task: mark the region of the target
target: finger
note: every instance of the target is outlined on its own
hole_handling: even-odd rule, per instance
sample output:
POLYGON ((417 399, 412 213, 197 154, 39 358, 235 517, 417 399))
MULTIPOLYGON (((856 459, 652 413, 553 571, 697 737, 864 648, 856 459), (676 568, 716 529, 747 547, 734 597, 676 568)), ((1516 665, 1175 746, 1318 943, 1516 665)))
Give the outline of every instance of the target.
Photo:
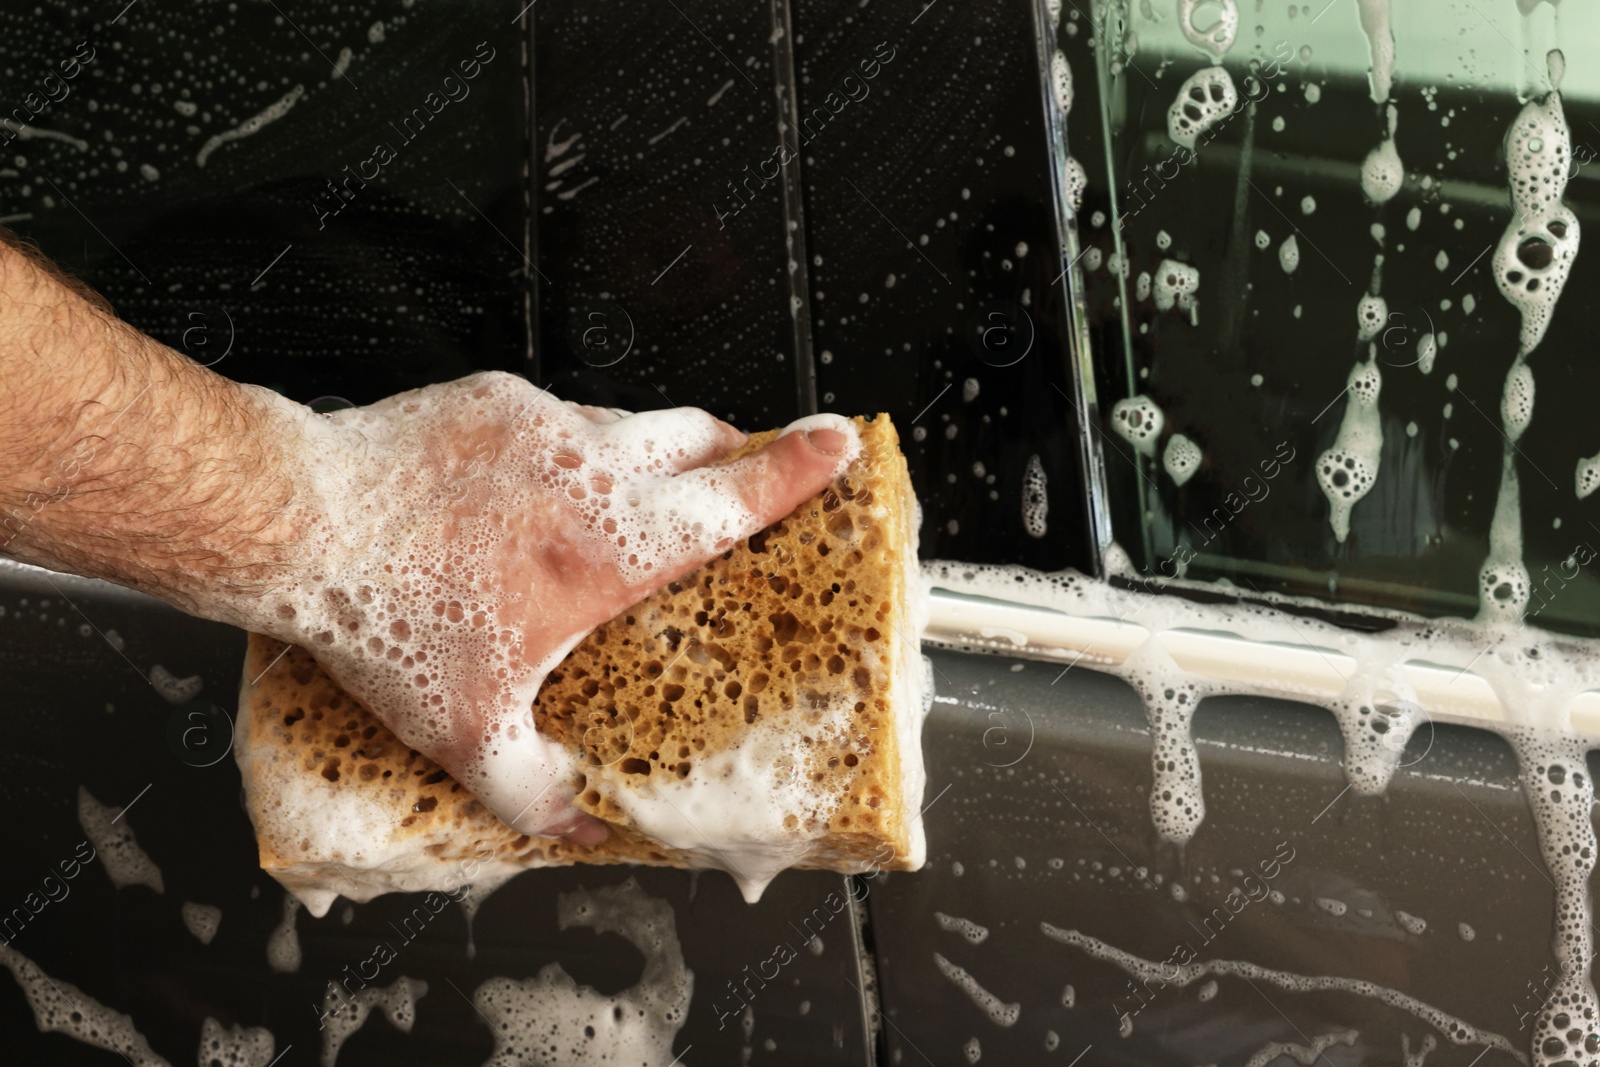
POLYGON ((585 847, 593 847, 605 841, 610 835, 610 830, 606 823, 589 815, 583 815, 578 823, 561 835, 563 838, 575 844, 585 847))
POLYGON ((746 441, 746 435, 732 426, 700 409, 687 407, 650 411, 634 414, 604 426, 603 431, 607 441, 622 452, 629 464, 646 473, 674 474, 725 459, 730 451, 746 441))
POLYGON ((798 421, 761 450, 724 465, 700 468, 681 474, 650 494, 652 507, 700 519, 685 531, 686 552, 674 560, 673 573, 655 577, 659 584, 694 569, 739 541, 783 518, 836 479, 861 452, 860 438, 853 424, 839 415, 819 415, 798 421))

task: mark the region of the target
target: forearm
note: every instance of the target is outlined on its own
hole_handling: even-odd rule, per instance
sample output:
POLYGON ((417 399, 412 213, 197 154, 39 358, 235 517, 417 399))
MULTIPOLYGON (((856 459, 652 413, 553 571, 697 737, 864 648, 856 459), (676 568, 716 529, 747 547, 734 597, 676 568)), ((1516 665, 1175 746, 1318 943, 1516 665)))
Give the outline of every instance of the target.
POLYGON ((239 622, 291 561, 299 515, 291 452, 299 439, 292 406, 264 390, 242 386, 214 374, 115 319, 97 300, 55 274, 47 265, 7 242, 0 242, 0 554, 55 569, 112 580, 150 593, 197 614, 239 622))

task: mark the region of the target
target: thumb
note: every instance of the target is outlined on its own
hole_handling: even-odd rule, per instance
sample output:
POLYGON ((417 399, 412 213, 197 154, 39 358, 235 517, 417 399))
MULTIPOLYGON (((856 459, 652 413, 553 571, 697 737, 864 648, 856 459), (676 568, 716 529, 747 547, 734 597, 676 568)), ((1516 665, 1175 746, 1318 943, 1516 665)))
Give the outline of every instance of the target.
POLYGON ((861 454, 862 446, 855 424, 840 415, 813 415, 791 424, 776 439, 755 452, 725 464, 686 471, 669 480, 659 495, 717 505, 715 512, 738 517, 733 523, 695 523, 684 535, 685 545, 670 574, 659 574, 640 586, 652 588, 694 570, 738 541, 779 521, 830 484, 861 454))

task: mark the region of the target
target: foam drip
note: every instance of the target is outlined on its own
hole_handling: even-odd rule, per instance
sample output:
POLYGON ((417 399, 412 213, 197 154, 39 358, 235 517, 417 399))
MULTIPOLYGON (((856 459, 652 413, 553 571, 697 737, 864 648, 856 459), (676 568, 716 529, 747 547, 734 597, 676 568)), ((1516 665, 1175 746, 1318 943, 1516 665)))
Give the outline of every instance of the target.
POLYGON ((0 943, 0 964, 10 971, 26 997, 40 1032, 58 1032, 92 1047, 117 1052, 134 1067, 171 1067, 169 1062, 152 1051, 147 1040, 135 1027, 131 1017, 101 1004, 69 982, 53 978, 8 944, 0 943))
POLYGON ((1368 154, 1361 167, 1361 187, 1367 198, 1375 204, 1382 204, 1393 198, 1401 187, 1404 177, 1404 168, 1394 142, 1397 120, 1397 110, 1392 104, 1387 107, 1388 130, 1385 139, 1368 154))
MULTIPOLYGON (((1571 139, 1559 91, 1555 88, 1541 101, 1530 101, 1524 106, 1506 135, 1505 143, 1513 216, 1496 247, 1492 263, 1497 287, 1522 315, 1520 355, 1528 355, 1542 340, 1577 253, 1581 234, 1577 217, 1560 202, 1572 171, 1571 139)), ((1559 71, 1564 62, 1558 49, 1546 56, 1553 85, 1559 85, 1559 71)))
POLYGON ((1370 61, 1369 82, 1371 99, 1376 103, 1387 102, 1391 91, 1395 56, 1395 43, 1391 28, 1388 0, 1356 0, 1359 24, 1367 39, 1370 61))
POLYGON ((1004 1002, 981 986, 967 971, 935 952, 932 957, 940 972, 958 988, 962 990, 987 1016, 990 1021, 1003 1028, 1013 1026, 1020 1018, 1020 1004, 1004 1002))
POLYGON ((1503 1036, 1476 1027, 1448 1013, 1400 991, 1365 980, 1330 976, 1307 976, 1260 966, 1246 961, 1220 960, 1179 964, 1172 960, 1159 963, 1141 958, 1077 930, 1063 929, 1042 921, 1041 930, 1049 939, 1077 948, 1092 957, 1114 965, 1141 982, 1183 988, 1207 976, 1234 976, 1271 985, 1290 993, 1340 991, 1375 1000, 1409 1014, 1435 1028, 1454 1044, 1499 1049, 1526 1065, 1528 1057, 1503 1036))
POLYGON ((579 889, 559 896, 557 920, 562 931, 580 925, 601 933, 615 933, 634 944, 645 957, 640 983, 609 997, 575 983, 557 963, 548 964, 535 977, 520 981, 497 977, 480 984, 473 999, 494 1032, 495 1050, 486 1067, 559 1064, 563 1067, 613 1067, 617 1064, 668 1067, 673 1062, 672 1041, 684 1023, 693 991, 693 974, 685 967, 670 904, 647 896, 632 878, 621 884, 596 890, 579 889))
POLYGON ((1513 731, 1507 736, 1518 756, 1524 793, 1533 812, 1545 864, 1555 885, 1556 913, 1552 940, 1560 977, 1540 1009, 1533 1031, 1534 1063, 1540 1067, 1568 1064, 1590 1066, 1600 1062, 1600 1006, 1589 970, 1594 956, 1590 882, 1595 866, 1597 842, 1591 817, 1595 790, 1587 772, 1588 742, 1576 737, 1554 737, 1529 731, 1513 731))
POLYGON ((1238 94, 1230 74, 1224 66, 1212 66, 1197 71, 1184 82, 1167 114, 1168 137, 1184 147, 1193 150, 1199 137, 1211 129, 1233 112, 1238 103, 1238 94))
POLYGON ((1112 428, 1141 454, 1150 457, 1154 457, 1156 444, 1164 424, 1164 414, 1153 400, 1143 394, 1120 400, 1114 405, 1111 414, 1112 428))
POLYGON ((1382 424, 1377 404, 1383 378, 1378 365, 1376 345, 1371 345, 1367 362, 1356 364, 1347 379, 1345 412, 1333 445, 1319 456, 1316 469, 1319 484, 1330 505, 1330 522, 1337 541, 1342 543, 1348 538, 1351 510, 1371 489, 1379 470, 1382 448, 1382 424))
POLYGON ((299 899, 286 891, 282 907, 282 919, 269 936, 266 947, 266 954, 269 965, 275 973, 288 973, 298 971, 302 961, 302 953, 296 926, 297 916, 302 905, 299 899))

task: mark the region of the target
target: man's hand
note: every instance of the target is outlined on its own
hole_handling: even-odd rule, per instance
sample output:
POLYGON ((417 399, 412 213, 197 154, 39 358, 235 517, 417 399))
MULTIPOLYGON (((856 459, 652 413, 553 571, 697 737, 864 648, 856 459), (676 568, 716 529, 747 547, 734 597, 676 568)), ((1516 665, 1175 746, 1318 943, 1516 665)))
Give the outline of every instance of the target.
POLYGON ((720 464, 745 435, 697 409, 678 409, 630 415, 566 404, 514 375, 488 373, 392 397, 366 408, 308 420, 296 473, 299 535, 293 568, 261 598, 253 627, 309 649, 336 680, 367 704, 404 742, 434 757, 509 824, 524 832, 598 841, 605 831, 571 807, 572 758, 536 733, 530 707, 546 674, 593 627, 785 515, 832 480, 860 448, 849 421, 826 416, 738 461, 720 464))
POLYGON ((787 513, 823 488, 860 449, 849 422, 817 416, 759 452, 725 466, 718 463, 744 435, 699 410, 681 409, 630 415, 566 404, 513 375, 485 374, 396 396, 368 407, 322 417, 265 389, 229 382, 116 320, 103 303, 0 232, 0 555, 132 586, 191 612, 301 644, 406 742, 436 760, 521 831, 597 841, 605 832, 570 806, 575 766, 534 729, 530 706, 546 673, 594 626, 787 513))

